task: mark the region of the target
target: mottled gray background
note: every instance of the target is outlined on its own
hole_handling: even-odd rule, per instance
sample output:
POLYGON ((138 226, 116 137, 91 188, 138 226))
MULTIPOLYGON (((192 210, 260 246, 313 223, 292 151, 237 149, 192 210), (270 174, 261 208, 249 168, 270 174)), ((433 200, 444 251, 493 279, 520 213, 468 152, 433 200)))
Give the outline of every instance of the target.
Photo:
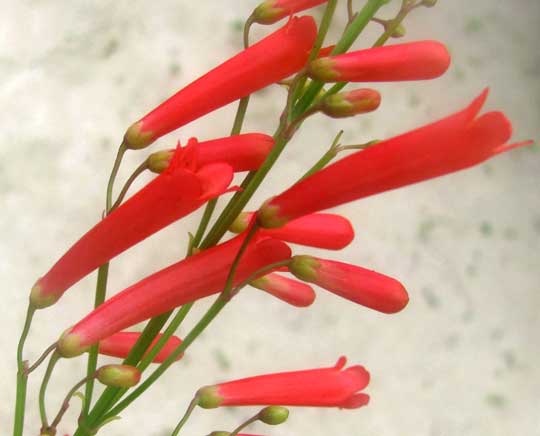
MULTIPOLYGON (((369 368, 372 374, 370 407, 354 411, 294 409, 287 424, 277 428, 254 427, 252 432, 271 435, 473 436, 540 435, 539 305, 540 196, 538 189, 540 155, 535 147, 511 152, 474 169, 367 199, 338 209, 355 223, 357 240, 341 253, 324 253, 326 257, 357 263, 402 279, 412 299, 406 311, 392 317, 372 312, 321 290, 311 309, 296 309, 252 290, 246 290, 217 320, 179 363, 117 422, 102 431, 104 435, 169 435, 195 389, 204 384, 260 373, 332 365, 341 353, 369 368)), ((14 353, 30 286, 74 240, 98 220, 104 201, 104 188, 116 147, 126 126, 182 86, 240 49, 240 27, 257 1, 126 1, 0 0, 0 156, 1 228, 0 266, 3 300, 0 310, 0 338, 4 355, 0 363, 0 435, 11 431, 15 370, 14 353)), ((486 109, 503 109, 514 123, 516 140, 540 137, 540 53, 538 49, 540 4, 537 0, 441 0, 436 8, 418 10, 407 20, 408 40, 433 38, 449 45, 454 63, 444 78, 426 83, 399 83, 377 86, 384 96, 380 111, 353 120, 331 121, 319 116, 306 122, 251 206, 288 186, 325 151, 338 129, 345 129, 344 142, 359 142, 391 136, 461 108, 487 84, 493 88, 486 109)), ((111 294, 184 255, 187 233, 195 228, 198 214, 170 227, 112 262, 111 294)), ((37 314, 26 354, 31 361, 66 328, 87 312, 92 303, 94 274, 72 288, 57 306, 37 314)), ((227 134, 235 109, 233 104, 162 139, 153 149, 195 136, 205 140, 227 134)), ((276 87, 255 95, 245 130, 273 132, 285 93, 276 87)), ((184 432, 200 436, 216 429, 229 430, 258 409, 198 410, 184 432)), ((68 388, 83 375, 84 358, 61 362, 48 395, 50 408, 55 410, 68 388)), ((38 419, 35 401, 41 371, 30 379, 27 435, 36 435, 38 419)), ((120 175, 122 180, 147 153, 130 153, 120 175)), ((60 431, 71 431, 79 406, 76 399, 60 431)), ((368 47, 381 30, 374 24, 356 46, 368 47)), ((187 321, 186 329, 210 302, 204 301, 187 321)), ((345 19, 343 0, 335 24, 340 28, 345 19)), ((392 16, 392 4, 379 15, 392 16)), ((256 36, 268 30, 256 28, 256 36)))

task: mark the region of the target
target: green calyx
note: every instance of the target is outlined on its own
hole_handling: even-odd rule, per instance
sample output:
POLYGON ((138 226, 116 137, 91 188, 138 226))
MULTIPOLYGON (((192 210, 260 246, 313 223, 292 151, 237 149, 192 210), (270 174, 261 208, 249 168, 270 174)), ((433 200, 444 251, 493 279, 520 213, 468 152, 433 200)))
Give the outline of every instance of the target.
POLYGON ((335 61, 329 57, 322 57, 311 62, 308 66, 307 70, 307 74, 311 79, 323 82, 334 82, 339 81, 340 74, 335 68, 335 61))
POLYGON ((159 174, 169 167, 172 158, 174 154, 174 150, 162 150, 153 153, 148 156, 147 161, 147 166, 149 170, 155 173, 159 174))
POLYGON ((257 213, 257 220, 259 225, 264 228, 278 228, 284 225, 289 221, 286 217, 280 216, 279 210, 279 206, 269 204, 272 202, 272 198, 263 204, 257 213))
POLYGON ((154 143, 153 132, 149 131, 143 132, 143 122, 139 121, 131 125, 126 132, 124 136, 124 144, 126 148, 136 150, 145 148, 153 142, 154 143))
POLYGON ((229 436, 230 434, 230 432, 222 431, 215 431, 211 433, 207 436, 229 436))
POLYGON ((109 386, 123 388, 128 388, 136 385, 140 381, 141 375, 140 371, 136 367, 128 365, 105 365, 97 370, 97 379, 103 384, 109 386))
POLYGON ((78 356, 82 354, 90 348, 90 346, 81 346, 81 339, 79 335, 71 333, 69 329, 63 333, 58 342, 57 346, 57 350, 60 355, 65 358, 69 358, 78 356))
POLYGON ((251 15, 253 22, 260 24, 272 24, 280 20, 284 15, 284 9, 275 6, 277 0, 267 0, 257 6, 251 15))
POLYGON ((57 302, 61 295, 53 294, 54 293, 44 294, 43 290, 38 281, 32 288, 30 294, 30 303, 33 308, 38 309, 42 309, 51 306, 57 302))
POLYGON ((250 282, 250 285, 254 287, 262 290, 266 290, 267 287, 269 282, 269 278, 265 276, 263 276, 261 277, 256 279, 250 282))
POLYGON ((260 421, 266 424, 271 425, 278 425, 283 423, 287 420, 289 415, 289 411, 287 408, 280 406, 270 406, 261 410, 258 415, 260 421))
POLYGON ((230 231, 237 234, 244 232, 247 228, 248 227, 250 214, 246 212, 241 212, 229 227, 229 231, 230 231))
POLYGON ((198 390, 197 394, 198 402, 197 404, 201 407, 206 409, 210 409, 219 407, 223 401, 223 398, 218 394, 218 390, 216 386, 207 386, 198 390))
POLYGON ((289 271, 299 279, 303 281, 310 282, 316 282, 317 280, 318 274, 317 270, 319 266, 319 261, 315 258, 311 256, 307 255, 298 255, 292 257, 289 266, 289 271))

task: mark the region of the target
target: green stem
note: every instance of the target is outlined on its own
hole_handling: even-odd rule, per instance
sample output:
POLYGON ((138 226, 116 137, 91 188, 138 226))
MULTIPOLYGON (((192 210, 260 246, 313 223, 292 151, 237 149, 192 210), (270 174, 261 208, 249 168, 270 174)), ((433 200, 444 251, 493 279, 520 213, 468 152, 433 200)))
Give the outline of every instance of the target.
POLYGON ((127 149, 126 144, 122 143, 119 148, 111 172, 107 186, 106 197, 106 214, 108 214, 111 209, 112 205, 113 186, 123 157, 127 149))
POLYGON ((338 143, 343 133, 342 129, 336 136, 327 152, 313 165, 313 167, 308 170, 299 180, 300 181, 310 176, 323 168, 337 155, 338 151, 338 143))
MULTIPOLYGON (((176 360, 196 339, 216 317, 229 301, 221 294, 206 313, 196 325, 188 334, 183 341, 163 363, 129 395, 122 401, 115 406, 105 417, 105 419, 117 415, 122 411, 147 390, 170 366, 174 364, 176 360)), ((191 306, 193 303, 189 303, 191 306)))
POLYGON ((48 429, 48 422, 46 413, 45 400, 45 393, 53 371, 55 366, 61 356, 55 351, 51 356, 45 373, 43 379, 40 389, 39 394, 39 407, 42 429, 48 429))
POLYGON ((29 374, 39 367, 42 362, 46 359, 49 354, 55 350, 57 346, 57 342, 55 342, 49 346, 36 361, 34 364, 29 367, 26 371, 27 374, 29 374))
POLYGON ((251 274, 250 276, 239 284, 231 291, 230 296, 234 296, 244 287, 250 284, 254 280, 268 272, 280 267, 288 266, 292 260, 288 259, 281 261, 277 262, 267 265, 251 274))
POLYGON ((24 421, 26 397, 27 383, 28 375, 26 371, 26 364, 23 360, 24 345, 28 336, 34 314, 36 309, 31 305, 29 304, 23 328, 17 349, 17 367, 16 390, 16 396, 14 422, 13 436, 22 436, 24 427, 24 421))
POLYGON ((129 189, 138 176, 148 169, 148 164, 146 160, 142 163, 141 163, 129 177, 125 183, 120 193, 119 194, 117 199, 111 207, 110 209, 113 210, 117 208, 121 204, 127 193, 129 189))
POLYGON ((190 403, 185 413, 180 421, 174 430, 171 434, 171 436, 177 436, 183 426, 187 421, 191 415, 198 403, 199 398, 196 395, 190 403))
MULTIPOLYGON (((347 27, 344 33, 332 51, 332 55, 345 53, 352 45, 368 24, 377 11, 382 7, 386 0, 369 0, 366 4, 347 27)), ((313 81, 295 107, 294 114, 295 117, 304 112, 311 104, 324 86, 323 82, 313 81)))
POLYGON ((200 223, 196 233, 191 243, 191 247, 198 247, 202 239, 207 228, 214 211, 217 204, 217 198, 211 200, 208 202, 204 211, 203 216, 200 223))
MULTIPOLYGON (((91 347, 88 354, 87 369, 87 378, 88 380, 85 387, 85 403, 83 409, 83 415, 86 415, 90 409, 94 386, 95 379, 91 377, 96 371, 98 359, 98 344, 91 347)), ((99 268, 98 272, 95 296, 94 308, 96 308, 104 302, 106 295, 107 283, 109 268, 109 263, 106 263, 99 268)))
POLYGON ((402 7, 396 17, 392 20, 390 22, 385 31, 377 40, 373 45, 373 47, 379 47, 385 44, 402 22, 408 14, 413 8, 404 3, 402 7))
POLYGON ((240 431, 247 427, 251 424, 259 420, 259 414, 257 414, 246 421, 240 425, 235 429, 231 432, 229 436, 237 436, 240 431))

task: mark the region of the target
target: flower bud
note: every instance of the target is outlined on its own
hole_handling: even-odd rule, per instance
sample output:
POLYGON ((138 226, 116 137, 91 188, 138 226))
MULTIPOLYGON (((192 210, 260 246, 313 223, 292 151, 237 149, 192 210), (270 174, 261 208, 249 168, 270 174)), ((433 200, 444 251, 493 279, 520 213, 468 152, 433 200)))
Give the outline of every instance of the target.
POLYGON ((175 151, 173 148, 169 150, 161 150, 153 153, 148 156, 147 161, 147 165, 149 170, 153 172, 158 174, 162 172, 168 168, 173 156, 174 156, 175 151))
POLYGON ((437 0, 422 0, 421 5, 427 7, 433 7, 437 4, 437 0))
POLYGON ((229 232, 230 231, 237 234, 244 232, 248 228, 250 221, 253 217, 253 213, 249 212, 241 212, 233 222, 229 228, 229 232))
POLYGON ((289 411, 287 408, 280 406, 270 406, 263 409, 259 412, 259 420, 264 423, 270 425, 278 425, 283 423, 287 420, 289 415, 289 411))
POLYGON ((317 278, 317 270, 319 263, 316 258, 308 255, 296 255, 291 258, 291 261, 288 266, 291 273, 301 280, 311 282, 315 282, 317 278))
POLYGON ((97 370, 97 379, 103 384, 114 387, 127 388, 134 386, 140 381, 141 375, 140 371, 135 367, 127 365, 105 365, 97 370))
POLYGON ((327 97, 321 102, 321 109, 324 114, 333 118, 341 118, 353 116, 359 114, 370 112, 375 110, 379 107, 381 98, 378 92, 368 88, 363 89, 359 89, 341 93, 334 94, 327 97))

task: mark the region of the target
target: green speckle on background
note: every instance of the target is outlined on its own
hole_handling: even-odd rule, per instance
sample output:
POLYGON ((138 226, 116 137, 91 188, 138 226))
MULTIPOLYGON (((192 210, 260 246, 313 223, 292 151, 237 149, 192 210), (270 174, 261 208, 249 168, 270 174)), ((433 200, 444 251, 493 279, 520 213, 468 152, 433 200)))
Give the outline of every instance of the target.
POLYGON ((493 233, 493 229, 492 224, 486 221, 482 221, 484 222, 481 222, 480 227, 479 229, 481 234, 486 237, 488 237, 492 235, 493 233))
POLYGON ((495 393, 491 393, 487 395, 486 394, 485 400, 487 404, 491 407, 499 409, 503 408, 506 406, 507 402, 506 398, 503 395, 495 393))
POLYGON ((239 19, 232 20, 230 24, 231 29, 235 32, 242 32, 244 27, 244 22, 243 20, 238 18, 239 19))
POLYGON ((215 349, 213 354, 214 354, 215 359, 220 369, 225 371, 226 370, 230 369, 231 365, 231 361, 230 360, 223 350, 219 349, 215 349))
POLYGON ((471 17, 466 21, 464 29, 465 33, 470 34, 478 33, 479 32, 483 29, 484 25, 481 19, 477 17, 471 17))
POLYGON ((428 219, 420 223, 418 230, 418 239, 422 242, 426 243, 430 240, 432 233, 434 230, 436 226, 436 221, 432 219, 428 219))

